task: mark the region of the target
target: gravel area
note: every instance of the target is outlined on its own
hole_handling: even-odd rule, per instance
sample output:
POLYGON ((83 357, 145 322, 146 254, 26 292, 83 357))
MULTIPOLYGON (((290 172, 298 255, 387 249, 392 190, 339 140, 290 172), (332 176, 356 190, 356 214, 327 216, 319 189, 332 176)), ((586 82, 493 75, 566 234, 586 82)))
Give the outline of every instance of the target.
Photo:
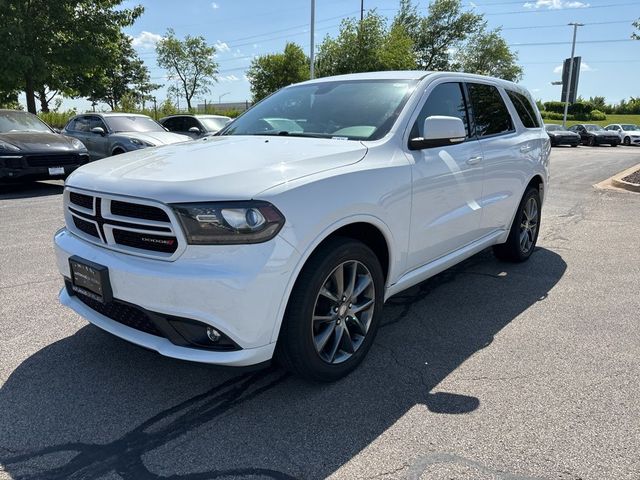
POLYGON ((623 181, 635 184, 640 184, 640 168, 633 173, 621 179, 623 180, 623 181))

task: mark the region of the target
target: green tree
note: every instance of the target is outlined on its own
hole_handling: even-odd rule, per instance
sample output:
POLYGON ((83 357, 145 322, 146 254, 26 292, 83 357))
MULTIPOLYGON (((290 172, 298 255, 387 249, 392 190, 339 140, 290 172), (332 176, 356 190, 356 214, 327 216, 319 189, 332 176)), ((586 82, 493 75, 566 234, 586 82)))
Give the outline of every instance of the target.
POLYGON ((316 68, 319 76, 335 75, 358 72, 379 71, 397 69, 408 69, 416 67, 412 57, 413 44, 403 25, 395 25, 388 29, 384 18, 375 11, 369 11, 361 22, 351 18, 342 21, 338 36, 334 39, 328 36, 324 40, 320 45, 318 50, 316 68))
POLYGON ((215 46, 209 46, 203 36, 194 37, 187 35, 183 41, 177 38, 173 29, 168 29, 165 37, 157 43, 156 48, 158 66, 169 70, 169 79, 175 81, 172 91, 184 95, 188 108, 192 109, 191 100, 196 95, 208 93, 210 85, 217 80, 218 66, 214 58, 216 51, 215 46))
POLYGON ((493 76, 511 81, 517 81, 522 78, 523 70, 517 63, 517 53, 511 51, 505 40, 500 34, 500 29, 487 31, 484 27, 472 35, 457 52, 453 54, 453 69, 470 73, 493 76))
POLYGON ((108 64, 110 46, 119 36, 122 28, 130 26, 143 11, 143 7, 121 8, 121 0, 1 0, 0 5, 0 53, 4 73, 0 77, 0 89, 4 91, 23 90, 26 95, 27 110, 36 113, 36 92, 45 93, 39 100, 47 99, 46 91, 60 91, 73 96, 86 94, 88 81, 108 64))
POLYGON ((122 107, 121 102, 125 97, 136 105, 150 99, 150 93, 162 85, 151 83, 148 69, 138 55, 132 45, 132 40, 129 36, 122 34, 118 42, 113 45, 112 52, 112 59, 107 68, 91 79, 92 91, 87 100, 94 102, 105 102, 113 111, 122 107))
MULTIPOLYGON (((632 24, 635 28, 640 30, 640 18, 637 20, 632 24)), ((639 32, 635 32, 632 34, 632 38, 638 40, 640 40, 640 34, 639 32)))
POLYGON ((0 108, 13 109, 21 109, 18 99, 18 91, 0 91, 0 108))
POLYGON ((288 85, 309 79, 309 60, 300 46, 294 43, 287 43, 283 53, 264 55, 253 59, 247 73, 254 102, 258 101, 279 89, 288 85))

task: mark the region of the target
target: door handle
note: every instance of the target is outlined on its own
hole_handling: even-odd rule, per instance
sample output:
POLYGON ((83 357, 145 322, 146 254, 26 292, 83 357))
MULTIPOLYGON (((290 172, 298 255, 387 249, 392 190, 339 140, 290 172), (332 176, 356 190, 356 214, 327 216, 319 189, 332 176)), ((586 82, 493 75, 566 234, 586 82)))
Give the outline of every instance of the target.
POLYGON ((465 162, 469 165, 474 165, 482 161, 483 157, 481 156, 475 156, 470 158, 465 162))
POLYGON ((527 145, 525 145, 520 147, 520 152, 522 153, 526 153, 532 150, 533 148, 534 147, 527 145))

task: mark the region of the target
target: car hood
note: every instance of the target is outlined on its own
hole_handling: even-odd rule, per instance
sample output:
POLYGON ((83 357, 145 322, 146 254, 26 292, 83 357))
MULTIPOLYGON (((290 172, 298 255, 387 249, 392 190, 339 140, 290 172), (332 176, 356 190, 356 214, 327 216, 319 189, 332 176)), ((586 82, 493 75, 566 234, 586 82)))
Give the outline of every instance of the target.
POLYGON ((356 141, 272 136, 220 136, 179 144, 136 151, 112 157, 88 164, 75 171, 67 181, 68 185, 95 191, 149 198, 169 203, 174 202, 221 200, 247 200, 272 187, 306 176, 358 162, 365 156, 367 149, 362 143, 356 141))
POLYGON ((625 135, 640 136, 640 130, 628 130, 624 131, 624 133, 625 135))
POLYGON ((597 136, 618 136, 620 135, 616 132, 612 131, 592 131, 588 133, 594 134, 597 136))
POLYGON ((11 144, 19 148, 23 153, 48 151, 46 152, 65 152, 76 151, 80 150, 74 147, 70 138, 60 134, 44 132, 29 132, 23 131, 21 132, 16 132, 0 133, 0 140, 11 144))
POLYGON ((171 132, 118 132, 114 135, 137 139, 157 145, 165 145, 192 140, 189 136, 178 134, 171 132))
POLYGON ((579 134, 569 130, 558 130, 554 131, 548 131, 546 132, 550 135, 572 135, 579 136, 579 134))

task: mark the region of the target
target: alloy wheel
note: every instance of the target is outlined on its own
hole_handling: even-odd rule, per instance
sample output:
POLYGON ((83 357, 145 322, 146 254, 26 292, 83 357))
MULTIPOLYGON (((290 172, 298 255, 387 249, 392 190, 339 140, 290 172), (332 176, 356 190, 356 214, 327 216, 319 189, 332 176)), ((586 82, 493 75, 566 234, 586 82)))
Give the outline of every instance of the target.
POLYGON ((534 244, 538 227, 539 212, 537 200, 533 197, 528 199, 523 209, 522 222, 521 220, 519 239, 520 243, 520 247, 523 253, 528 253, 534 244))
POLYGON ((370 272, 364 264, 358 261, 353 260, 341 263, 329 275, 325 280, 317 296, 313 310, 312 325, 313 342, 317 353, 322 360, 330 364, 337 364, 346 361, 361 347, 368 332, 373 318, 375 303, 375 290, 373 278, 370 272))

